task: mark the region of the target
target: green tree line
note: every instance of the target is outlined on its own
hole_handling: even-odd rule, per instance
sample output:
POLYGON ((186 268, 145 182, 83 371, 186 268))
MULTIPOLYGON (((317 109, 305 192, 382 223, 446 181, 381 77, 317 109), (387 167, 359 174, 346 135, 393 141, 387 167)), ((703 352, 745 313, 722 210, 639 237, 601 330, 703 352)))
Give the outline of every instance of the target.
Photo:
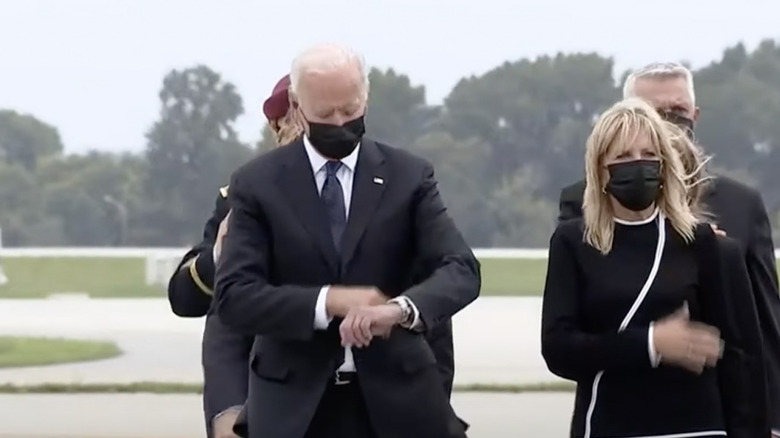
MULTIPOLYGON (((615 71, 613 60, 595 53, 561 53, 551 56, 507 62, 481 75, 461 79, 440 106, 427 103, 425 89, 394 69, 370 71, 371 90, 367 123, 368 136, 425 156, 434 163, 444 200, 470 244, 476 247, 544 247, 555 224, 559 189, 583 176, 584 142, 597 115, 620 97, 620 84, 627 73, 615 71)), ((231 171, 253 156, 273 146, 266 127, 256 145, 240 142, 233 126, 245 109, 237 88, 213 70, 203 65, 172 71, 164 77, 159 95, 160 117, 148 131, 146 149, 139 154, 96 152, 66 155, 57 128, 33 116, 0 109, 0 223, 4 246, 185 246, 197 241, 220 186, 227 184, 231 171)), ((721 58, 695 72, 697 102, 703 111, 696 127, 697 138, 714 158, 715 171, 734 177, 760 189, 771 217, 780 224, 780 43, 767 39, 751 52, 741 44, 725 49, 721 58)))

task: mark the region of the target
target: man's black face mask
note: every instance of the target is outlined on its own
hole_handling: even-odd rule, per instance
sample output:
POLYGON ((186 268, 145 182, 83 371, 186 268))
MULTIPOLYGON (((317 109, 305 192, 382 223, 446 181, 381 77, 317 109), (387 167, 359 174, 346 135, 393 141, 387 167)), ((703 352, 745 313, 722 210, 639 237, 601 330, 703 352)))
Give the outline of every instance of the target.
POLYGON ((694 138, 694 121, 676 112, 672 111, 659 111, 659 113, 663 119, 680 127, 688 136, 692 141, 694 138))
POLYGON ((313 122, 306 120, 309 128, 308 136, 311 143, 316 150, 323 156, 330 159, 341 160, 353 152, 365 133, 365 127, 364 116, 362 115, 342 125, 334 125, 330 124, 313 122))

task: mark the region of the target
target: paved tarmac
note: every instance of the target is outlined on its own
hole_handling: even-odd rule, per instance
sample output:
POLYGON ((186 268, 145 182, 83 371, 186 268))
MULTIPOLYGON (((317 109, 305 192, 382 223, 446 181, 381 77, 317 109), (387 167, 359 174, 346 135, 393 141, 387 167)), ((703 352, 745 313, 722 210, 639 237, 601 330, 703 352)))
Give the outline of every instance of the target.
MULTIPOLYGON (((201 382, 200 347, 204 319, 179 319, 172 314, 165 299, 94 299, 62 298, 45 300, 0 300, 0 335, 31 335, 110 340, 117 342, 126 354, 118 358, 96 362, 16 369, 0 370, 0 383, 49 383, 60 382, 105 383, 151 381, 174 382, 201 382)), ((480 298, 454 318, 456 366, 456 384, 531 383, 559 380, 546 369, 540 354, 540 314, 541 300, 537 298, 480 298)))
MULTIPOLYGON (((196 383, 201 381, 200 348, 203 320, 178 318, 172 314, 165 299, 96 300, 84 298, 65 297, 48 300, 0 300, 0 335, 22 335, 111 340, 117 342, 125 353, 119 358, 85 363, 0 370, 0 383, 32 384, 49 383, 109 383, 146 381, 196 383)), ((101 395, 0 395, 0 438, 194 438, 204 436, 200 395, 101 395)), ((548 372, 540 355, 540 298, 482 298, 455 317, 456 384, 533 383, 559 380, 548 372)), ((490 394, 456 393, 452 400, 457 412, 473 425, 470 437, 481 438, 566 436, 571 408, 571 394, 490 394)))
MULTIPOLYGON (((194 395, 0 395, 0 438, 205 438, 200 397, 194 395)), ((453 397, 453 405, 457 413, 472 425, 468 438, 550 438, 567 436, 573 395, 547 393, 514 395, 504 394, 456 393, 453 397)))

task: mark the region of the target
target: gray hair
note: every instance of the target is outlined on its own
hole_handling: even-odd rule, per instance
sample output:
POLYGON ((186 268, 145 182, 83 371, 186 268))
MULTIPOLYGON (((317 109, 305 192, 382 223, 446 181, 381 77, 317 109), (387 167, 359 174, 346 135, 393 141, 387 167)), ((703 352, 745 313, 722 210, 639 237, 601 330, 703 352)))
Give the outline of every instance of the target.
POLYGON ((693 76, 690 70, 681 64, 672 62, 665 63, 653 63, 645 66, 631 73, 626 80, 623 89, 623 97, 626 98, 636 97, 636 93, 635 89, 637 80, 642 79, 660 79, 683 78, 686 80, 688 90, 692 103, 696 103, 693 76))
POLYGON ((364 58, 350 47, 344 45, 334 44, 322 44, 308 48, 301 53, 293 60, 291 68, 290 77, 291 84, 290 90, 293 94, 297 94, 300 84, 301 77, 307 73, 328 72, 350 64, 356 65, 359 69, 363 84, 364 92, 364 98, 367 99, 368 95, 369 85, 368 70, 364 58))

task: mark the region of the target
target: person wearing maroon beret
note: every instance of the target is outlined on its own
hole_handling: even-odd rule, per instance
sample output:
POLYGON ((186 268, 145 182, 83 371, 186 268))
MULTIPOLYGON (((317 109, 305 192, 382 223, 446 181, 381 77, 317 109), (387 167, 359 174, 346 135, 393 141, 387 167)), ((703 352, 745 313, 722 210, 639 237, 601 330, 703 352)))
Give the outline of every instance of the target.
POLYGON ((290 79, 289 75, 286 75, 280 79, 274 87, 270 97, 266 99, 263 105, 263 111, 274 134, 277 145, 282 145, 287 144, 296 139, 301 133, 301 126, 296 120, 294 111, 290 111, 289 95, 290 79))
MULTIPOLYGON (((229 213, 228 196, 229 186, 219 188, 214 210, 205 225, 201 242, 186 253, 169 281, 168 290, 169 302, 174 313, 182 317, 206 317, 202 348, 202 362, 204 374, 204 393, 203 397, 208 436, 215 438, 231 438, 236 436, 231 428, 247 396, 248 360, 253 339, 228 328, 222 324, 217 316, 210 311, 213 293, 215 265, 219 255, 221 238, 227 230, 227 218, 229 213)), ((301 134, 302 128, 289 109, 288 94, 289 76, 285 75, 274 87, 272 92, 263 105, 263 110, 277 144, 282 145, 292 142, 301 134)))

